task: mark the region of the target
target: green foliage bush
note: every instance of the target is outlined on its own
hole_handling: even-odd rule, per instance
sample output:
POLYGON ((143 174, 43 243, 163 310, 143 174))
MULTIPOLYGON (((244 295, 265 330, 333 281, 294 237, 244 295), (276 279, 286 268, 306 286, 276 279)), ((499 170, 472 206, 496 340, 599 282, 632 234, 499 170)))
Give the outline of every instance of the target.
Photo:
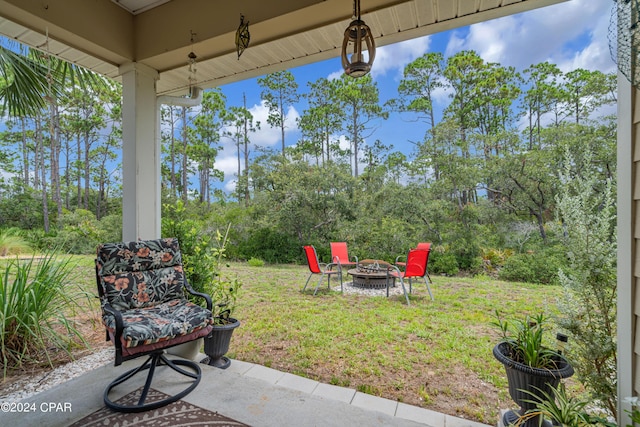
MULTIPOLYGON (((42 226, 43 222, 43 213, 41 195, 30 187, 16 189, 15 193, 10 197, 4 197, 0 198, 0 218, 2 218, 2 225, 6 227, 18 227, 25 230, 35 229, 42 226)), ((55 206, 51 205, 50 213, 55 211, 55 206)))
POLYGON ((24 238, 21 230, 17 228, 10 228, 5 230, 0 230, 0 257, 11 255, 15 255, 30 251, 30 246, 26 239, 24 238))
POLYGON ((263 260, 256 258, 251 258, 248 260, 248 264, 253 267, 261 267, 265 264, 263 260))
POLYGON ((84 296, 73 283, 73 273, 74 265, 69 258, 62 259, 54 251, 37 258, 33 257, 27 260, 14 259, 5 261, 0 266, 0 357, 2 361, 4 379, 8 370, 18 368, 25 362, 42 362, 43 355, 51 366, 50 352, 58 349, 69 352, 72 346, 78 342, 86 343, 73 323, 69 318, 79 306, 80 297, 84 296))
POLYGON ((440 248, 436 248, 430 252, 428 266, 429 272, 436 274, 443 274, 449 276, 453 276, 459 273, 459 269, 456 257, 452 252, 446 252, 440 248))
POLYGON ((481 252, 481 256, 483 264, 483 268, 484 272, 490 275, 495 275, 504 265, 506 261, 509 257, 513 256, 514 252, 510 249, 504 249, 504 250, 493 248, 483 248, 481 252))
POLYGON ((300 242, 292 236, 272 228, 258 228, 260 229, 250 230, 248 239, 239 243, 239 252, 247 258, 257 257, 271 264, 283 263, 294 263, 299 262, 302 252, 300 242))
POLYGON ((610 416, 615 417, 618 404, 617 387, 617 347, 616 343, 617 295, 617 243, 615 182, 610 179, 602 179, 597 172, 570 166, 577 164, 591 164, 591 153, 585 149, 579 154, 584 157, 584 163, 567 154, 566 166, 560 178, 568 184, 563 186, 557 199, 558 213, 566 227, 565 250, 569 263, 559 272, 560 281, 565 291, 565 298, 561 305, 564 315, 558 323, 569 332, 571 338, 569 342, 576 365, 577 376, 590 394, 592 399, 608 410, 610 416))
POLYGON ((36 247, 48 249, 55 248, 73 254, 93 254, 100 243, 118 241, 122 240, 122 219, 121 215, 113 215, 107 216, 99 221, 91 211, 80 209, 73 211, 64 210, 58 221, 57 227, 51 230, 48 234, 31 236, 36 239, 36 247))
POLYGON ((164 214, 162 220, 162 236, 167 237, 174 237, 178 239, 182 256, 184 272, 188 282, 196 291, 204 292, 206 285, 215 279, 215 259, 211 251, 211 235, 202 224, 196 219, 189 217, 186 207, 182 201, 178 201, 173 205, 164 204, 164 214))
POLYGON ((561 247, 549 247, 538 251, 512 255, 505 262, 503 267, 499 270, 498 277, 502 280, 546 284, 558 284, 558 269, 566 264, 565 257, 561 247))
POLYGON ((517 254, 508 258, 498 273, 498 277, 502 280, 524 282, 536 282, 538 276, 533 267, 532 263, 535 259, 535 256, 526 253, 524 254, 517 254))

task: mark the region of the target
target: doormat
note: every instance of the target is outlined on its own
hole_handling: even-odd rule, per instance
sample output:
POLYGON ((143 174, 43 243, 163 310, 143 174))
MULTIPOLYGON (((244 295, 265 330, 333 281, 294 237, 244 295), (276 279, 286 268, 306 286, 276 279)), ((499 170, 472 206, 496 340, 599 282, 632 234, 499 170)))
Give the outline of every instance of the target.
MULTIPOLYGON (((144 412, 132 413, 117 412, 105 407, 98 410, 71 425, 71 427, 111 426, 126 427, 159 427, 163 426, 172 427, 187 426, 248 427, 248 425, 234 420, 212 411, 179 400, 157 409, 144 412)), ((130 404, 137 402, 141 392, 141 388, 124 396, 115 403, 130 404)), ((168 395, 150 388, 147 399, 147 403, 167 398, 168 395)))

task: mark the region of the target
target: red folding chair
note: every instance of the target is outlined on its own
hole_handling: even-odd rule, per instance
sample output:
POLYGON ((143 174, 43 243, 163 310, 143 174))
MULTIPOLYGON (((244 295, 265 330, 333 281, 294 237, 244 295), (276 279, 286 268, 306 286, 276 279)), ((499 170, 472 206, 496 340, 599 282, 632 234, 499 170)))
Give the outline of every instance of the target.
POLYGON ((341 291, 343 291, 342 273, 340 263, 333 263, 325 264, 319 262, 315 248, 310 245, 303 247, 307 260, 310 271, 310 274, 302 291, 304 292, 311 278, 315 274, 319 274, 320 276, 313 295, 316 295, 318 288, 326 274, 328 281, 328 287, 330 290, 330 281, 332 275, 338 275, 340 278, 341 291), (337 266, 336 270, 332 269, 337 266))
POLYGON ((357 266, 358 262, 358 258, 355 256, 351 259, 348 254, 348 250, 346 242, 331 242, 330 244, 332 260, 332 263, 336 263, 342 266, 357 266))
MULTIPOLYGON (((431 250, 431 243, 427 242, 422 242, 417 245, 416 249, 420 249, 425 250, 428 252, 427 257, 427 269, 425 273, 430 283, 433 283, 428 273, 428 260, 429 254, 431 250)), ((406 265, 406 262, 398 261, 402 258, 407 258, 403 255, 396 257, 395 263, 394 264, 400 268, 405 269, 406 265)))
POLYGON ((409 301, 404 282, 405 277, 409 279, 410 293, 412 292, 412 278, 419 277, 424 279, 431 299, 434 300, 432 292, 426 278, 427 274, 426 271, 429 251, 422 249, 411 249, 407 256, 407 260, 405 264, 405 270, 401 271, 397 266, 393 266, 389 273, 391 277, 399 278, 400 280, 407 303, 409 306, 409 301))

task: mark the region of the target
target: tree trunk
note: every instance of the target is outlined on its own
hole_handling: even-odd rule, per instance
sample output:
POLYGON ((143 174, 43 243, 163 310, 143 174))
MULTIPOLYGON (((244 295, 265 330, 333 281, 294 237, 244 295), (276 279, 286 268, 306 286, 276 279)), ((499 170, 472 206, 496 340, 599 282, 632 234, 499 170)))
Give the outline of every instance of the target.
POLYGON ((80 160, 82 158, 81 141, 81 136, 79 132, 77 135, 76 149, 77 169, 76 167, 77 179, 77 198, 76 205, 79 209, 81 207, 82 191, 82 168, 80 160))
POLYGON ((23 169, 23 181, 24 183, 23 190, 29 186, 29 154, 27 140, 26 122, 24 117, 21 117, 22 141, 21 140, 22 145, 23 169))
POLYGON ((357 178, 359 174, 358 167, 358 143, 359 135, 357 123, 357 105, 354 105, 353 120, 353 131, 354 161, 354 176, 357 178))
POLYGON ((60 154, 59 133, 57 104, 53 97, 48 97, 49 101, 49 126, 50 142, 51 160, 50 158, 51 169, 50 173, 51 177, 51 183, 53 199, 56 204, 58 217, 62 215, 62 204, 60 186, 60 177, 59 162, 60 154))
POLYGON ((70 176, 71 172, 70 159, 70 149, 69 140, 65 138, 65 156, 66 160, 65 165, 65 171, 64 175, 65 183, 65 208, 70 210, 70 190, 71 186, 70 183, 71 179, 70 176))
POLYGON ((177 193, 176 170, 176 163, 175 140, 174 133, 175 129, 173 113, 174 113, 173 107, 169 106, 170 120, 170 160, 171 168, 170 166, 171 174, 170 180, 171 184, 171 188, 174 199, 177 199, 177 193))
POLYGON ((187 170, 187 166, 188 162, 187 155, 188 138, 187 131, 187 117, 186 113, 187 109, 186 107, 182 107, 182 124, 183 122, 182 131, 183 144, 182 167, 182 199, 185 204, 187 203, 188 187, 187 170))
POLYGON ((85 137, 84 163, 84 198, 83 196, 84 209, 89 210, 89 201, 90 179, 90 151, 91 145, 89 132, 86 132, 85 137))
POLYGON ((45 233, 48 233, 50 229, 49 219, 48 202, 46 171, 45 162, 44 147, 41 123, 39 117, 36 121, 36 145, 41 148, 38 149, 39 155, 36 155, 36 163, 40 164, 41 185, 42 189, 41 190, 43 209, 43 226, 45 233))
MULTIPOLYGON (((248 129, 248 119, 245 115, 244 124, 244 180, 243 187, 244 192, 245 206, 248 206, 250 201, 249 188, 249 151, 248 144, 249 146, 248 129)), ((243 100, 245 111, 246 109, 246 97, 243 92, 243 100)), ((282 154, 284 157, 284 138, 283 141, 283 150, 282 154)))

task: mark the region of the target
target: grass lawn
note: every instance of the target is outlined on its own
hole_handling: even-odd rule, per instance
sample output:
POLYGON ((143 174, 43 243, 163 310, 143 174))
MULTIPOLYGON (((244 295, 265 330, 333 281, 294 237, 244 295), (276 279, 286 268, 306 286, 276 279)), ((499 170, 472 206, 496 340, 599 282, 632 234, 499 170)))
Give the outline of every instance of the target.
POLYGON ((366 393, 493 425, 498 418, 500 410, 515 406, 509 397, 504 368, 492 355, 492 349, 499 340, 498 329, 492 325, 497 309, 507 318, 518 317, 543 311, 550 315, 556 314, 560 287, 502 282, 487 278, 432 277, 435 301, 431 302, 425 284, 414 286, 410 307, 405 304, 404 297, 372 297, 328 291, 326 286, 313 297, 312 292, 318 276, 314 277, 304 294, 300 292, 308 275, 307 266, 274 266, 252 267, 244 263, 231 263, 224 273, 237 276, 243 284, 238 301, 239 305, 235 315, 243 324, 234 332, 228 356, 281 370, 331 384, 353 388, 366 393))
MULTIPOLYGON (((235 315, 243 324, 234 332, 228 356, 336 385, 488 424, 495 424, 500 410, 515 406, 509 397, 504 368, 492 355, 492 349, 499 339, 498 329, 492 325, 497 309, 507 318, 542 312, 552 315, 557 311, 556 301, 562 295, 559 287, 503 282, 487 278, 452 278, 432 276, 435 301, 431 301, 424 284, 414 286, 411 305, 407 306, 403 296, 374 297, 329 291, 324 285, 315 297, 312 293, 318 276, 313 278, 304 294, 300 292, 308 275, 308 267, 288 265, 253 267, 245 263, 232 263, 223 269, 223 275, 237 276, 242 283, 235 315)), ((98 300, 83 300, 84 311, 74 315, 86 340, 95 348, 105 348, 104 330, 99 321, 98 300)), ((96 294, 93 257, 78 257, 78 280, 84 290, 96 294)), ((23 366, 22 370, 9 372, 8 382, 37 370, 51 369, 44 363, 37 366, 23 366)), ((53 365, 69 361, 64 352, 58 352, 53 365)), ((87 354, 87 350, 79 348, 72 350, 77 357, 87 354)))

